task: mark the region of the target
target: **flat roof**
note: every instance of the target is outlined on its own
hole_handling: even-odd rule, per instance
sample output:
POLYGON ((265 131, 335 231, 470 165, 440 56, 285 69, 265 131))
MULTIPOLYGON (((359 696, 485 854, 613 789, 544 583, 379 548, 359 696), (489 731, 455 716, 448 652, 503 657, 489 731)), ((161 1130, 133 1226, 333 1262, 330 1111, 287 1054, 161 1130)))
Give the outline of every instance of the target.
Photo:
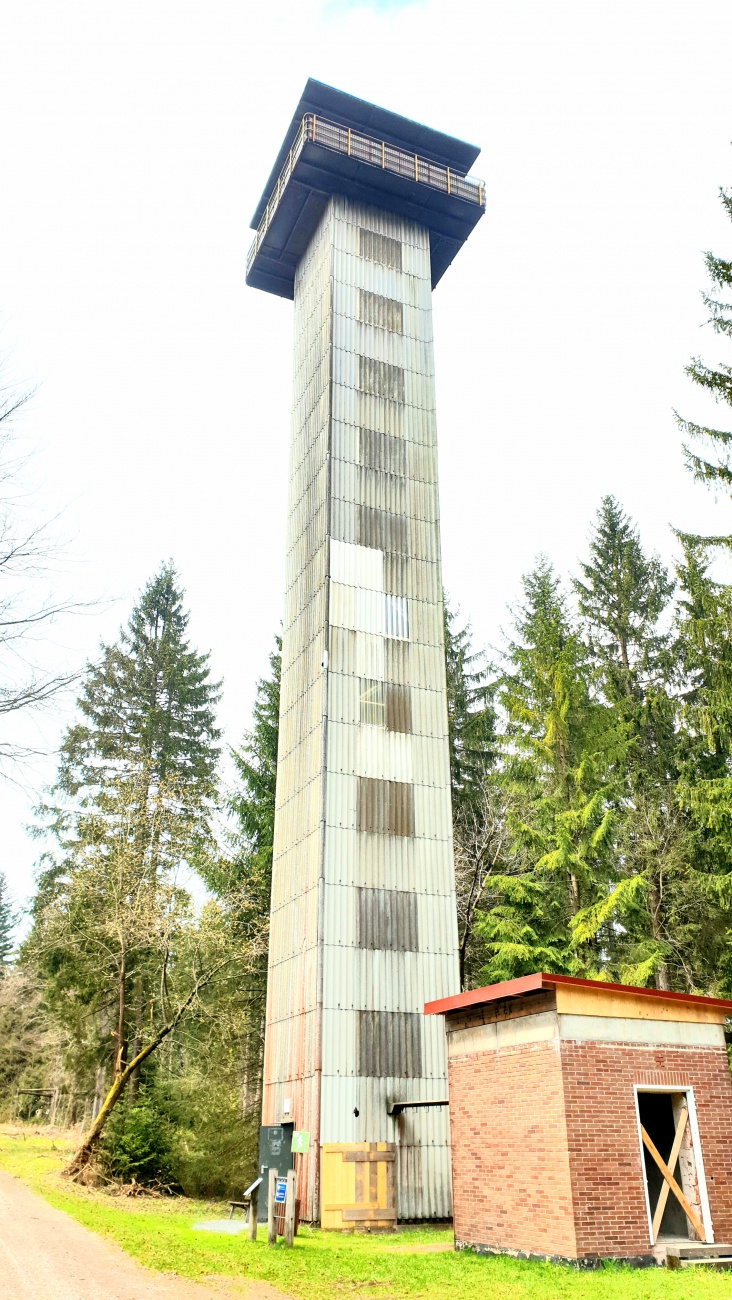
POLYGON ((420 154, 460 173, 467 173, 479 155, 478 147, 373 104, 310 77, 307 82, 250 224, 252 229, 257 229, 305 114, 310 113, 335 119, 341 125, 375 136, 409 152, 420 154))
POLYGON ((310 78, 299 102, 251 222, 257 232, 247 259, 246 284, 288 298, 293 298, 296 269, 331 196, 340 195, 359 205, 381 209, 426 228, 429 234, 431 282, 434 288, 485 211, 485 191, 481 180, 465 175, 480 151, 476 147, 310 78))
POLYGON ((651 999, 718 1008, 728 1010, 732 1016, 732 1001, 701 995, 658 990, 653 988, 626 985, 541 972, 425 1003, 424 1014, 446 1014, 503 1000, 517 998, 529 993, 565 986, 589 989, 596 993, 631 995, 651 999))

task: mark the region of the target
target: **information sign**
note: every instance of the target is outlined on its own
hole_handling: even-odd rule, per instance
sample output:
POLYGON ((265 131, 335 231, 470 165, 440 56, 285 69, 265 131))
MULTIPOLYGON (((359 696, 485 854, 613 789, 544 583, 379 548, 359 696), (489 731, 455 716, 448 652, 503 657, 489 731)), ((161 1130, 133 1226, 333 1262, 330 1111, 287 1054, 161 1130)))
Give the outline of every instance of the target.
POLYGON ((292 1136, 291 1147, 291 1152, 301 1154, 306 1154, 309 1149, 309 1132, 303 1131, 294 1131, 292 1136))
POLYGON ((286 1201, 286 1192, 287 1182, 286 1178, 282 1178, 278 1177, 276 1182, 275 1197, 275 1204, 284 1204, 286 1201))

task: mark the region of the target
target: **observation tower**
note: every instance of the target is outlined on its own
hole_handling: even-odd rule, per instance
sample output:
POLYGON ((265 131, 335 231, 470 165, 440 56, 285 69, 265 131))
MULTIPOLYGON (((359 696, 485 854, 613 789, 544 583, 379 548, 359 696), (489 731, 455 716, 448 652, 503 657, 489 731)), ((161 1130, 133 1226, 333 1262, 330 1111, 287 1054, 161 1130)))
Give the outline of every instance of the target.
POLYGON ((285 602, 262 1125, 290 1124, 309 1135, 309 1151, 298 1157, 301 1218, 336 1227, 449 1217, 451 1207, 446 1055, 443 1023, 423 1014, 424 1003, 459 992, 444 654, 431 296, 434 288, 485 210, 484 185, 466 175, 480 151, 468 144, 310 79, 303 93, 252 221, 256 234, 247 262, 247 284, 295 301, 294 357, 285 602), (333 1153, 344 1162, 345 1193, 321 1171, 333 1153))

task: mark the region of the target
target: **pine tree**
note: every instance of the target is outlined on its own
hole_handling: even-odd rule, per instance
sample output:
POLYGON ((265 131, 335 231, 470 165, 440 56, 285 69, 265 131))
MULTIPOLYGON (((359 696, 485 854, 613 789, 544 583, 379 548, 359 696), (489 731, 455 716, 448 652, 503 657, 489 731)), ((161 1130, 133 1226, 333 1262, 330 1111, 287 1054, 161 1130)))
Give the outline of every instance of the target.
MULTIPOLYGON (((706 455, 685 444, 684 451, 686 463, 696 480, 716 489, 732 494, 732 431, 719 429, 686 420, 676 413, 679 429, 694 443, 701 443, 706 455)), ((732 304, 727 300, 732 290, 732 262, 707 252, 705 256, 706 269, 712 284, 711 292, 702 294, 705 307, 710 311, 709 323, 716 334, 729 340, 732 336, 732 304)), ((686 368, 686 372, 693 382, 712 395, 715 401, 727 406, 732 406, 732 365, 722 361, 715 367, 708 366, 698 357, 694 357, 686 368)), ((732 192, 720 188, 720 197, 728 217, 732 220, 732 192)), ((732 545, 732 536, 706 539, 712 542, 732 545)))
POLYGON ((14 943, 13 939, 17 918, 8 889, 6 876, 0 871, 0 976, 9 964, 14 948, 14 943))

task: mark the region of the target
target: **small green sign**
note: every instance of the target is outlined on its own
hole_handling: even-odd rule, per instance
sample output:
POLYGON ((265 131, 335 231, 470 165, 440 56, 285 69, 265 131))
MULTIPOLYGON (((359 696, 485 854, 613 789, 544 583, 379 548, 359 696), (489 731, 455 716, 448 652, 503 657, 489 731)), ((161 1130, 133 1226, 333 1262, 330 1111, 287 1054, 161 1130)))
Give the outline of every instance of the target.
POLYGON ((291 1152, 302 1154, 306 1154, 309 1149, 309 1132, 303 1131, 294 1131, 291 1143, 291 1152))

